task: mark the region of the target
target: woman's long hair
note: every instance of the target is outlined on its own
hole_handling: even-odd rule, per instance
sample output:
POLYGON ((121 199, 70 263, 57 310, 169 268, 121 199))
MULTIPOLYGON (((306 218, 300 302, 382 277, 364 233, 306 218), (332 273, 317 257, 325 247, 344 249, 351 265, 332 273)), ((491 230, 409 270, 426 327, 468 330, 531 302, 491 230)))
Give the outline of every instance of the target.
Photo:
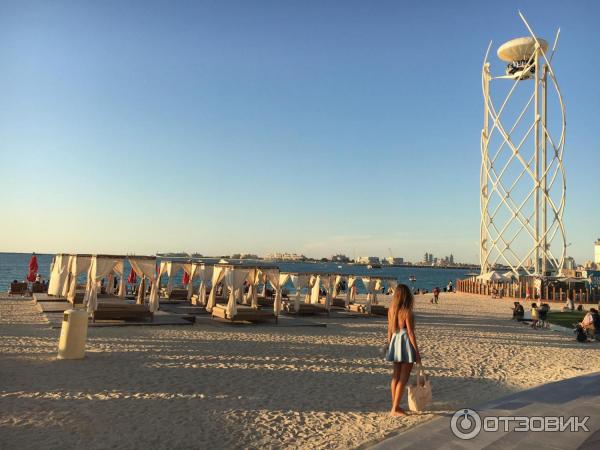
POLYGON ((393 328, 394 332, 398 331, 398 317, 406 319, 412 311, 414 302, 414 298, 409 288, 403 284, 399 284, 394 291, 393 297, 389 307, 391 319, 393 320, 393 328))

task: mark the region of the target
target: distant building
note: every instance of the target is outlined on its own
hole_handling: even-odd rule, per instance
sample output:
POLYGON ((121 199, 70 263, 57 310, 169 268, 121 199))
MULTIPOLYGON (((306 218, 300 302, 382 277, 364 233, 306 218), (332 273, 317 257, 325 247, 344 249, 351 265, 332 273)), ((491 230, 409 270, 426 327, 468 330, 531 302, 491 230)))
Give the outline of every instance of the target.
POLYGON ((595 242, 594 249, 594 263, 598 265, 599 263, 600 265, 600 238, 595 242))
POLYGON ((280 261, 304 261, 307 259, 306 256, 293 253, 283 253, 275 252, 277 253, 272 253, 265 255, 265 259, 269 260, 280 261))
POLYGON ((236 254, 232 254, 231 257, 233 259, 252 259, 257 260, 255 259, 260 259, 257 254, 241 253, 234 253, 236 254))
POLYGON ((350 260, 346 255, 340 254, 336 254, 331 257, 331 261, 334 262, 346 263, 350 261, 350 260))
POLYGON ((356 261, 357 263, 362 264, 380 264, 380 260, 379 257, 373 256, 359 256, 356 261))
POLYGON ((454 263, 454 258, 453 254, 450 254, 449 259, 449 264, 453 265, 454 263))
POLYGON ((400 257, 396 257, 390 256, 385 258, 385 262, 390 265, 400 265, 404 263, 404 259, 400 257))

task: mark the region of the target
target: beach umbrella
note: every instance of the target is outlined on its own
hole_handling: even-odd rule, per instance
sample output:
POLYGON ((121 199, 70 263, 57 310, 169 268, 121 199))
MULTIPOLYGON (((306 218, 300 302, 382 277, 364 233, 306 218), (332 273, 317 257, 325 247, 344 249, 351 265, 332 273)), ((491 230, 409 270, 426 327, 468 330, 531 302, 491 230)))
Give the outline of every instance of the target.
POLYGON ((182 281, 184 286, 187 286, 190 280, 189 274, 185 271, 184 270, 183 277, 182 281))
POLYGON ((29 272, 27 278, 28 281, 33 282, 36 280, 36 275, 39 268, 37 258, 34 252, 31 257, 29 264, 29 272))
POLYGON ((135 271, 132 266, 129 274, 128 279, 127 278, 129 284, 133 285, 136 284, 137 280, 137 275, 135 271))

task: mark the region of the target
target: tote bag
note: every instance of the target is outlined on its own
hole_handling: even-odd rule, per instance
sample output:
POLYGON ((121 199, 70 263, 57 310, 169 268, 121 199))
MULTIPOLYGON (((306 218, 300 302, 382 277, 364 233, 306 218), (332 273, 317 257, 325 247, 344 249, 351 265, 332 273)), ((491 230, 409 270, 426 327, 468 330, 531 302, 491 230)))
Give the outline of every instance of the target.
POLYGON ((418 364, 417 369, 416 383, 410 384, 408 387, 408 401, 409 409, 414 412, 420 412, 426 410, 426 409, 432 398, 432 390, 430 381, 422 366, 418 364))

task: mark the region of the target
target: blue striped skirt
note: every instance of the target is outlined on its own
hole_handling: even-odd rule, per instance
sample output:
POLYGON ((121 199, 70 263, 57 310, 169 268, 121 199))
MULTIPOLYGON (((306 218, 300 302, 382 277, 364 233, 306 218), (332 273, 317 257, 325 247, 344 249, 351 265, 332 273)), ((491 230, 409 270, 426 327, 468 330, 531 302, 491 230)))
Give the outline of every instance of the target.
POLYGON ((386 353, 385 360, 391 362, 405 362, 414 363, 416 359, 415 354, 416 353, 408 337, 406 329, 401 329, 393 334, 386 353))

